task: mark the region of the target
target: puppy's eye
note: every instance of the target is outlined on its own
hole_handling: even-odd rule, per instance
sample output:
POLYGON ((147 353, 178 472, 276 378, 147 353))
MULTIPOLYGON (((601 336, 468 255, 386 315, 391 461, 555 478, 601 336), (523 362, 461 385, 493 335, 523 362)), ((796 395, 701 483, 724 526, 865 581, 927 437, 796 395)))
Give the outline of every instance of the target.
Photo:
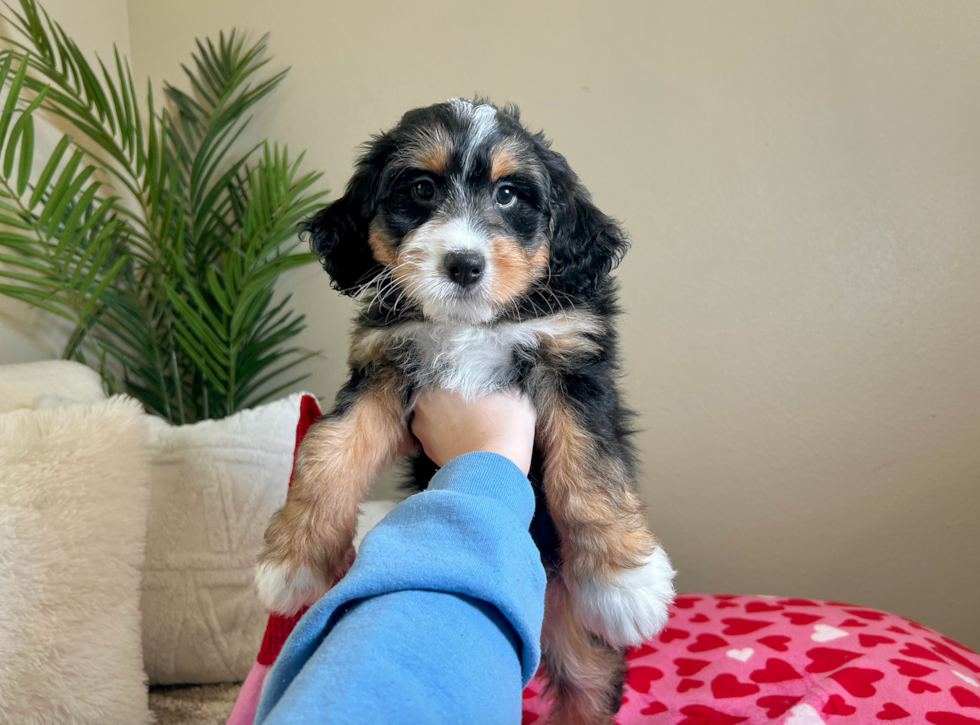
POLYGON ((422 201, 431 201, 435 195, 435 187, 431 180, 425 179, 415 183, 412 187, 412 190, 415 197, 422 201))
POLYGON ((514 187, 510 186, 502 186, 497 189, 495 197, 498 204, 504 207, 511 206, 517 198, 517 193, 514 187))

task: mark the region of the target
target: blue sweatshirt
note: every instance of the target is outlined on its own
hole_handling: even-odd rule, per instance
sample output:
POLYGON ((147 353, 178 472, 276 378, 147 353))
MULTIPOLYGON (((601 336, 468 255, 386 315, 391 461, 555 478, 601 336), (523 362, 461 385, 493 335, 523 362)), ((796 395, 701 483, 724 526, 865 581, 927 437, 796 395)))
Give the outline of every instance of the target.
POLYGON ((456 723, 499 725, 521 722, 521 691, 535 673, 540 659, 539 641, 546 579, 537 550, 528 532, 535 501, 528 480, 511 461, 494 453, 476 452, 453 459, 434 476, 427 490, 403 501, 365 537, 350 573, 307 611, 288 639, 267 678, 255 718, 255 725, 401 724, 456 723))

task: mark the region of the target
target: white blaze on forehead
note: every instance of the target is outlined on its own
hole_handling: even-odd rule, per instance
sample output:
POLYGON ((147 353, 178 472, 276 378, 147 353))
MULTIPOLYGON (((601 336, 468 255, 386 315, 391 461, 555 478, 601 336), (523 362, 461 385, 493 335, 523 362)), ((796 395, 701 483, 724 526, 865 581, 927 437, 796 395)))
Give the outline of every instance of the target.
POLYGON ((496 110, 488 104, 475 104, 467 99, 453 98, 449 102, 460 119, 469 121, 469 132, 463 154, 463 171, 464 175, 468 173, 477 149, 490 135, 497 128, 496 110))
POLYGON ((441 261, 442 257, 448 252, 485 251, 488 244, 488 237, 486 233, 475 226, 470 219, 463 217, 453 217, 447 220, 438 219, 428 221, 418 228, 404 244, 406 249, 419 249, 435 262, 441 261))
POLYGON ((469 219, 455 217, 440 225, 434 232, 440 239, 446 252, 481 251, 487 246, 487 235, 475 227, 469 219))

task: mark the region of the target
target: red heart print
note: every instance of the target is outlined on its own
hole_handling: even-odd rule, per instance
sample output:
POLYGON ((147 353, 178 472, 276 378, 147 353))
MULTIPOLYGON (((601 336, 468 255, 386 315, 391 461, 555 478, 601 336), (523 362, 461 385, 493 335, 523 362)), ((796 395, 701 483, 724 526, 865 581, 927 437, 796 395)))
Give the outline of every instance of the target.
POLYGON ((638 647, 632 647, 627 650, 626 661, 638 659, 647 655, 656 653, 659 650, 645 643, 638 647))
POLYGON ((934 725, 980 725, 980 720, 955 713, 943 711, 934 711, 926 713, 926 720, 934 725))
POLYGON ((941 663, 946 664, 946 660, 935 653, 917 644, 909 643, 898 653, 906 656, 929 660, 941 663))
POLYGON ((735 725, 749 719, 746 717, 739 717, 730 715, 713 709, 703 705, 690 705, 680 709, 681 714, 689 716, 678 722, 677 725, 735 725))
POLYGON ((838 694, 832 694, 822 710, 826 714, 830 714, 846 716, 854 713, 858 710, 849 704, 838 694))
POLYGON ((886 616, 885 613, 879 611, 866 609, 846 609, 845 611, 856 616, 873 621, 880 621, 886 616))
POLYGON ((770 720, 781 716, 803 698, 797 697, 776 695, 759 698, 756 702, 757 705, 767 710, 767 716, 770 720))
POLYGON ((716 606, 717 609, 728 608, 735 608, 739 605, 737 603, 730 601, 720 601, 716 606))
POLYGON ((910 662, 899 659, 890 659, 889 662, 898 666, 898 673, 905 676, 914 677, 922 677, 936 671, 936 670, 917 663, 910 662))
POLYGON ((522 699, 531 699, 537 696, 539 694, 528 686, 522 691, 522 699))
POLYGON ((879 644, 890 644, 895 643, 895 640, 890 638, 879 635, 865 634, 861 633, 858 638, 858 639, 861 646, 869 648, 873 648, 879 644))
POLYGON ((660 639, 663 643, 669 643, 676 639, 687 639, 690 635, 690 633, 686 631, 674 628, 668 627, 661 632, 660 639))
POLYGON ((929 628, 919 623, 909 619, 905 619, 908 625, 914 628, 925 631, 932 631, 929 628))
POLYGON ((853 660, 862 656, 861 654, 839 649, 827 647, 817 647, 807 651, 806 655, 813 661, 805 668, 807 672, 816 673, 822 673, 834 670, 853 660))
POLYGON ((843 622, 838 626, 843 627, 853 627, 855 628, 860 627, 864 627, 868 626, 866 622, 861 622, 853 618, 849 618, 843 622))
POLYGON ((635 691, 643 693, 649 693, 651 682, 661 679, 663 676, 663 672, 655 667, 643 666, 635 666, 629 668, 626 674, 626 684, 635 691))
POLYGON ((768 658, 764 668, 752 672, 749 676, 752 681, 758 683, 773 683, 796 679, 803 677, 797 672, 785 661, 775 658, 768 658))
POLYGON ((976 665, 942 643, 927 637, 926 641, 933 645, 934 651, 949 658, 958 663, 976 672, 980 672, 980 666, 976 665))
POLYGON ((877 691, 873 684, 884 677, 883 673, 879 671, 865 668, 847 667, 828 676, 835 680, 854 697, 863 698, 873 697, 877 691))
POLYGON ((909 691, 915 694, 921 694, 924 692, 929 692, 933 693, 941 691, 941 688, 926 681, 921 679, 910 679, 908 686, 909 691))
POLYGON ((747 603, 744 610, 748 613, 753 613, 764 612, 779 611, 783 610, 783 606, 762 601, 754 601, 747 603))
POLYGON ((702 623, 709 622, 711 619, 702 613, 698 613, 690 618, 690 623, 702 623))
POLYGON ((725 673, 716 677, 711 683, 711 689, 712 693, 716 699, 722 699, 743 697, 757 693, 761 690, 757 685, 750 683, 745 683, 739 682, 736 676, 730 673, 725 673))
POLYGON ((725 635, 736 635, 749 634, 771 625, 774 623, 758 620, 754 620, 739 618, 726 618, 721 620, 726 626, 722 633, 725 635))
POLYGON ((783 635, 771 635, 757 640, 760 643, 776 651, 784 652, 788 650, 787 643, 791 642, 791 638, 783 635))
POLYGON ((678 683, 677 690, 678 693, 683 693, 689 690, 699 688, 704 685, 704 682, 696 679, 685 678, 678 683))
POLYGON ((943 640, 953 646, 975 655, 979 654, 962 644, 944 635, 940 635, 943 640))
POLYGON ((950 692, 958 704, 962 707, 980 708, 980 696, 971 691, 959 686, 955 686, 951 688, 950 692))
POLYGON ((700 597, 679 597, 674 600, 674 607, 682 609, 686 609, 693 608, 698 601, 702 601, 700 597))
POLYGON ((673 663, 677 666, 677 675, 680 677, 687 677, 695 674, 711 663, 708 661, 695 659, 681 658, 676 658, 673 663))
POLYGON ((785 617, 789 620, 791 624, 798 625, 806 625, 817 621, 823 618, 822 616, 809 614, 800 612, 782 612, 781 616, 785 617))
POLYGON ((882 720, 898 720, 910 717, 910 713, 909 713, 898 705, 890 702, 886 702, 881 710, 876 715, 877 719, 882 720))
POLYGON ((537 721, 540 716, 537 714, 529 711, 523 710, 521 720, 521 725, 530 725, 536 721, 537 721))
POLYGON ((696 639, 695 642, 688 646, 687 650, 691 652, 700 652, 713 650, 728 645, 728 642, 719 636, 712 634, 699 634, 696 639))
POLYGON ((788 599, 783 599, 777 600, 777 603, 786 606, 819 606, 817 603, 810 600, 797 598, 790 598, 788 599))
POLYGON ((659 701, 653 701, 646 707, 640 710, 640 715, 656 715, 668 711, 668 707, 659 701))
POLYGON ((905 635, 909 635, 910 633, 900 627, 894 625, 887 627, 887 631, 905 635))

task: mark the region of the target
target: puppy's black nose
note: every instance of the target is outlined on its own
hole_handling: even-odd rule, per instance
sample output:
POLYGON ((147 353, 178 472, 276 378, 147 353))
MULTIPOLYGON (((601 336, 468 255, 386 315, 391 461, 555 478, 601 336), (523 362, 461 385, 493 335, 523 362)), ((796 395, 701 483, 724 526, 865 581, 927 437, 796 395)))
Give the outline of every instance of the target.
POLYGON ((485 259, 480 253, 470 250, 460 252, 450 252, 445 256, 444 263, 447 274, 452 281, 465 288, 479 281, 483 273, 485 265, 485 259))

